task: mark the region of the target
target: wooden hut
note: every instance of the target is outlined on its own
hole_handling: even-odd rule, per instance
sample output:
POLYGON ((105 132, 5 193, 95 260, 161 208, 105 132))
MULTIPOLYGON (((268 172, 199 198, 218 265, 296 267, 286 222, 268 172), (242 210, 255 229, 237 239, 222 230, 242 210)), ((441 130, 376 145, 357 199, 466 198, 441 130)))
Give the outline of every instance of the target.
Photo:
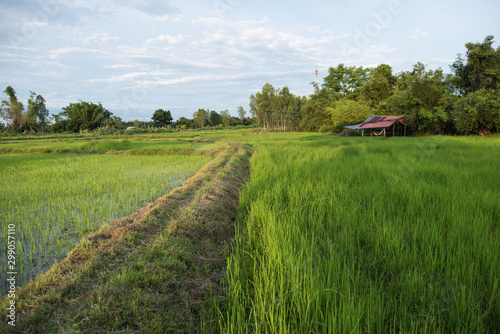
POLYGON ((350 130, 354 130, 361 131, 362 136, 368 135, 373 136, 373 135, 378 136, 383 135, 384 137, 391 136, 406 136, 406 129, 407 125, 404 121, 404 116, 370 116, 368 119, 361 123, 354 125, 346 126, 343 128, 350 130))

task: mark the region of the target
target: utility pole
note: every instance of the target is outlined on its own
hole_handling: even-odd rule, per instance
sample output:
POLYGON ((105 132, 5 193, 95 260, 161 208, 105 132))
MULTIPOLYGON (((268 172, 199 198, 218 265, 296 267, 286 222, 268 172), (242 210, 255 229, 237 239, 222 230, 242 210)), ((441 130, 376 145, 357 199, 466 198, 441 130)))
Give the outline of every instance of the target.
POLYGON ((314 89, 315 94, 318 94, 319 92, 319 87, 318 74, 319 72, 317 68, 315 71, 315 73, 316 77, 314 89))

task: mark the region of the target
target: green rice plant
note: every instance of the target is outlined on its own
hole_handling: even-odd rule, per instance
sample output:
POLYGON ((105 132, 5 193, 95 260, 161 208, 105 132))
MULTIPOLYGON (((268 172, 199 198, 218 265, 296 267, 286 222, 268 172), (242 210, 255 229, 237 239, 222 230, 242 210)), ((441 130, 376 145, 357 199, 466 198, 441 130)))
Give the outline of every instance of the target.
POLYGON ((437 137, 427 138, 394 138, 386 140, 310 136, 302 140, 259 143, 251 161, 251 180, 242 193, 233 255, 229 258, 226 308, 220 321, 221 331, 230 333, 496 333, 500 327, 500 236, 498 224, 500 220, 500 137, 482 138, 437 137))
POLYGON ((188 141, 182 141, 170 139, 143 139, 137 138, 137 140, 121 139, 112 139, 108 138, 104 139, 93 138, 89 139, 86 138, 78 140, 73 139, 49 140, 38 140, 9 143, 9 141, 2 141, 0 147, 0 154, 24 154, 47 153, 78 153, 87 154, 123 151, 130 151, 150 150, 154 153, 155 150, 171 152, 169 154, 174 154, 178 151, 192 151, 208 146, 207 143, 192 143, 188 141))
MULTIPOLYGON (((37 155, 3 155, 0 162, 0 219, 3 235, 7 235, 7 229, 10 224, 15 224, 17 245, 16 254, 18 278, 21 284, 47 269, 56 261, 62 258, 78 241, 85 234, 97 228, 103 223, 126 216, 179 186, 212 158, 205 156, 164 156, 39 154, 37 155)), ((5 276, 7 272, 7 238, 0 238, 0 247, 2 251, 0 274, 1 294, 5 293, 5 276)))

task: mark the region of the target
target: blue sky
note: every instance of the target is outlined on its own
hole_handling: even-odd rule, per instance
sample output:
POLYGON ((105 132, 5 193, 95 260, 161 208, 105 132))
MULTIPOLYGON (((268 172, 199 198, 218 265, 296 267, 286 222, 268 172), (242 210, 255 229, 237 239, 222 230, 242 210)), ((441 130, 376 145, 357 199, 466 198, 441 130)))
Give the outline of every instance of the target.
POLYGON ((340 64, 374 67, 382 63, 390 64, 395 72, 409 70, 418 60, 433 69, 440 67, 448 72, 458 53, 465 53, 465 42, 481 42, 487 35, 493 35, 500 41, 500 1, 374 0, 335 1, 187 0, 182 1, 108 0, 0 0, 0 90, 11 85, 25 104, 31 90, 44 96, 51 113, 59 113, 62 107, 79 100, 98 102, 124 120, 149 120, 156 109, 170 109, 175 120, 180 116, 189 117, 200 107, 218 111, 226 109, 234 116, 239 105, 248 110, 248 98, 267 82, 277 87, 288 86, 295 95, 311 95, 316 68, 321 78, 327 75, 328 68, 340 64))

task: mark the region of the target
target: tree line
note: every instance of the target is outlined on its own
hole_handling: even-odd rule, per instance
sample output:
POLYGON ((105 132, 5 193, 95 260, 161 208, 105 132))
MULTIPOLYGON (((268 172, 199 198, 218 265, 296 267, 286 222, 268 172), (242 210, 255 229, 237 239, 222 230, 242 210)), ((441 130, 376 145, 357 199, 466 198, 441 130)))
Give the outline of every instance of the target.
POLYGON ((487 134, 500 131, 500 47, 493 49, 493 36, 487 36, 482 43, 467 43, 465 58, 461 54, 450 67, 451 73, 446 75, 442 69, 430 70, 422 63, 418 63, 410 70, 394 74, 390 65, 382 64, 374 68, 348 67, 343 64, 330 68, 320 87, 316 87, 316 93, 308 97, 299 97, 290 93, 288 87, 277 89, 267 82, 263 87, 262 91, 250 96, 250 111, 256 118, 257 124, 266 129, 281 131, 290 130, 332 132, 342 131, 344 126, 362 122, 371 115, 403 115, 413 133, 426 134, 487 134))
POLYGON ((245 117, 246 112, 242 106, 237 107, 238 118, 230 115, 227 109, 220 112, 208 109, 199 109, 193 114, 193 118, 180 117, 175 123, 170 110, 157 109, 153 114, 149 122, 137 120, 126 122, 102 106, 102 104, 83 101, 72 103, 62 109, 60 113, 54 114, 49 119, 49 111, 46 107, 46 100, 40 95, 32 92, 28 101, 28 106, 26 110, 22 102, 18 100, 15 90, 9 85, 4 92, 6 96, 1 105, 0 115, 7 124, 0 123, 0 132, 5 131, 13 133, 42 133, 46 131, 55 133, 68 132, 97 131, 104 134, 112 130, 122 130, 126 128, 143 129, 156 129, 160 128, 175 129, 189 129, 209 127, 227 127, 241 125, 249 125, 254 122, 250 119, 245 117))

